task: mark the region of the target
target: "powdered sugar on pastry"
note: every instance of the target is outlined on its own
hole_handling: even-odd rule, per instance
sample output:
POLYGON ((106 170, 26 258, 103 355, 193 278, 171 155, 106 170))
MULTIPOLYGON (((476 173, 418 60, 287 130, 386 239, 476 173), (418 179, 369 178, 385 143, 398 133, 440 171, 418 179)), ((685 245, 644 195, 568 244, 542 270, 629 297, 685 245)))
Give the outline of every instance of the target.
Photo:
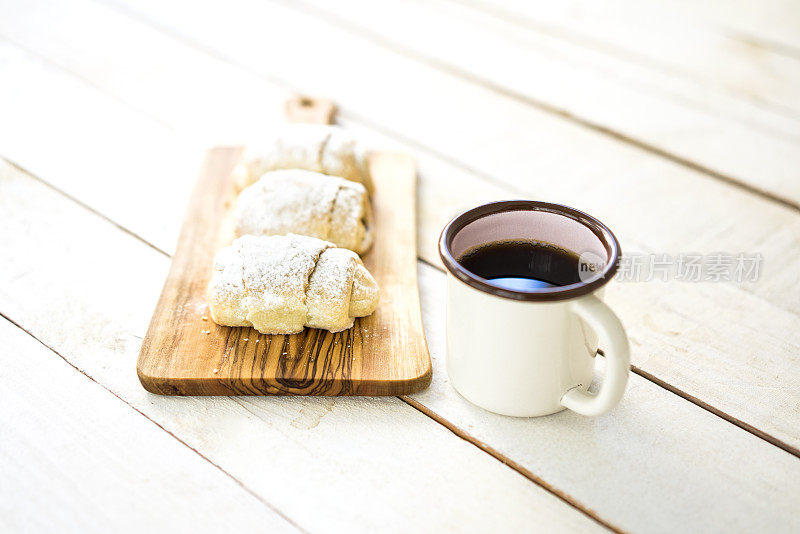
POLYGON ((309 171, 293 169, 268 172, 258 181, 240 193, 234 215, 237 235, 279 235, 291 232, 330 241, 336 245, 360 253, 366 252, 372 243, 371 220, 371 208, 368 195, 363 186, 346 180, 309 171))
POLYGON ((354 317, 350 312, 351 295, 353 291, 354 275, 361 261, 351 251, 339 248, 332 248, 326 250, 319 258, 315 269, 310 278, 306 294, 307 316, 306 324, 311 327, 339 331, 349 328, 353 325, 354 317))
POLYGON ((291 234, 284 236, 243 236, 217 253, 208 292, 209 307, 214 321, 225 326, 252 326, 264 334, 286 334, 299 332, 306 326, 338 331, 351 327, 355 317, 370 315, 377 306, 379 295, 377 284, 356 254, 351 251, 334 247, 332 243, 309 237, 291 234))
POLYGON ((243 188, 255 182, 267 171, 297 168, 340 177, 364 185, 368 191, 372 192, 372 182, 365 164, 364 159, 351 135, 340 127, 325 125, 303 124, 292 124, 286 126, 265 140, 248 145, 242 163, 234 170, 237 181, 243 188))

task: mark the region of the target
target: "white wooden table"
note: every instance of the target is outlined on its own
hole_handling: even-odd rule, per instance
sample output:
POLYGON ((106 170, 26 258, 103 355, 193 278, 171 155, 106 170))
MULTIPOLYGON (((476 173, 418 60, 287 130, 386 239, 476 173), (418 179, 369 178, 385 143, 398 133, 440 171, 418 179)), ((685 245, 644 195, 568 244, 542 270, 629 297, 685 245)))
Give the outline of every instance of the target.
POLYGON ((464 531, 799 532, 800 521, 800 5, 790 0, 685 2, 680 0, 531 2, 505 0, 361 1, 235 0, 222 4, 152 0, 3 1, 0 8, 0 248, 0 531, 177 531, 427 532, 464 531), (408 398, 169 398, 146 394, 134 374, 136 357, 175 245, 178 226, 205 147, 242 141, 280 118, 282 101, 292 90, 334 98, 341 106, 340 122, 355 132, 366 146, 409 150, 419 159, 419 270, 426 334, 435 366, 430 389, 408 398), (467 403, 449 386, 444 367, 443 274, 434 245, 442 225, 462 208, 509 196, 563 202, 594 214, 615 230, 626 252, 663 253, 759 252, 764 259, 762 276, 754 283, 641 282, 612 284, 606 296, 630 331, 633 370, 625 398, 611 414, 591 420, 568 412, 531 420, 494 416, 467 403))

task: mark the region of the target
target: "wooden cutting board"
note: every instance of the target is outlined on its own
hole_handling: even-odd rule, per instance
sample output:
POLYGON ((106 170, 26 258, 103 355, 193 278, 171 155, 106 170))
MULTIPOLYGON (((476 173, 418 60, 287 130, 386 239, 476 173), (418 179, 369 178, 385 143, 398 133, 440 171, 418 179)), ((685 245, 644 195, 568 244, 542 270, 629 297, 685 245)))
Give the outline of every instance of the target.
MULTIPOLYGON (((176 253, 139 355, 137 370, 140 381, 149 392, 167 395, 399 395, 421 391, 431 383, 431 364, 422 327, 417 280, 415 205, 416 171, 413 159, 406 154, 381 152, 368 155, 368 162, 375 185, 373 199, 375 243, 362 259, 379 284, 382 293, 379 308, 369 317, 356 319, 353 328, 336 334, 309 328, 295 335, 264 335, 251 328, 220 327, 211 320, 205 296, 215 252, 234 240, 230 216, 238 191, 231 174, 242 154, 241 146, 209 150, 185 215, 176 253)), ((287 107, 291 119, 309 122, 330 122, 335 110, 330 101, 305 99, 291 100, 287 107)))

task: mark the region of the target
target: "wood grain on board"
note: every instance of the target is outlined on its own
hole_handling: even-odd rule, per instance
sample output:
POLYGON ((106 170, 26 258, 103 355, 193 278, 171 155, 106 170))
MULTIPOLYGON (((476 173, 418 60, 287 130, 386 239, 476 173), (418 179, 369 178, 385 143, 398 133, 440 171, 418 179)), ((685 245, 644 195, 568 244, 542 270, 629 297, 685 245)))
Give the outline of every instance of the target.
MULTIPOLYGON (((252 328, 217 326, 210 317, 206 297, 214 254, 234 239, 229 216, 239 190, 231 174, 242 153, 240 146, 209 150, 189 205, 172 265, 142 348, 137 369, 140 380, 149 392, 171 395, 397 395, 419 391, 430 385, 431 364, 423 333, 417 285, 415 203, 416 170, 412 157, 398 153, 375 153, 368 156, 369 169, 377 188, 373 195, 375 243, 362 260, 381 287, 381 301, 373 315, 356 319, 353 328, 337 333, 308 328, 294 335, 264 335, 252 328)), ((331 102, 302 98, 288 101, 290 120, 326 123, 334 116, 331 102)))

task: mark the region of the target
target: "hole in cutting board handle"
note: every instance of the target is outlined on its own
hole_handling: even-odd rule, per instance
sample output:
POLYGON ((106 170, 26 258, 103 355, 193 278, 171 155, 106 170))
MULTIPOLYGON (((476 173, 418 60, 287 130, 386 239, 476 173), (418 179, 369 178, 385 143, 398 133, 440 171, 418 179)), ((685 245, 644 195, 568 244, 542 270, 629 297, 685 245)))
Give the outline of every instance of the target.
POLYGON ((337 110, 332 100, 302 95, 296 95, 287 100, 285 108, 287 118, 289 122, 296 123, 327 124, 332 124, 337 110))

